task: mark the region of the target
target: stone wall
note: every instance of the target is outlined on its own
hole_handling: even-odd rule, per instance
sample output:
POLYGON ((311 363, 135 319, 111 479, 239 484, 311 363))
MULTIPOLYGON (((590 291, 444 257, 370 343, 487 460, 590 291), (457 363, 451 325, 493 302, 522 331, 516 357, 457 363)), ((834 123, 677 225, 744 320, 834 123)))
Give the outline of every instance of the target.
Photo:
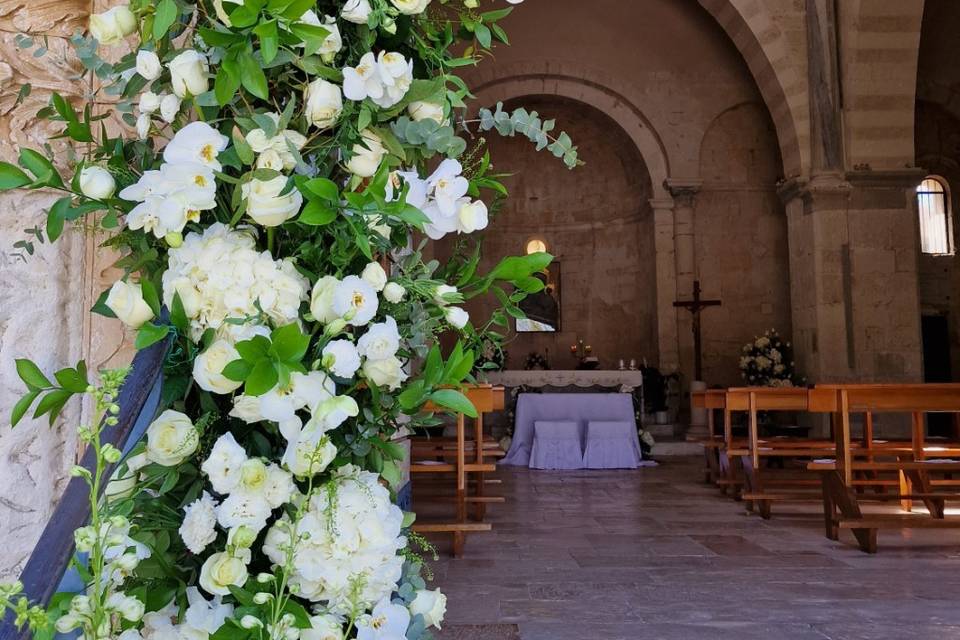
MULTIPOLYGON (((45 211, 57 197, 53 194, 16 192, 0 195, 0 296, 0 415, 4 416, 0 432, 0 517, 0 581, 16 575, 31 550, 69 478, 68 472, 78 456, 75 426, 89 416, 79 402, 70 403, 61 418, 50 428, 46 421, 24 420, 11 432, 6 419, 24 387, 15 373, 14 358, 30 357, 48 372, 85 358, 92 369, 129 357, 129 351, 121 352, 122 334, 116 322, 94 321, 87 311, 102 289, 113 279, 108 269, 111 259, 95 252, 96 239, 69 227, 55 246, 35 242, 34 256, 13 248, 13 243, 25 237, 24 229, 45 224, 45 211)), ((34 113, 46 104, 53 89, 80 106, 90 99, 90 83, 76 81, 79 70, 66 37, 84 28, 92 3, 78 0, 40 0, 32 2, 0 2, 0 159, 14 162, 20 145, 41 148, 51 131, 48 124, 35 120, 34 113), (43 57, 34 57, 32 51, 17 50, 14 38, 22 33, 48 38, 49 50, 43 57), (14 104, 20 86, 27 81, 32 84, 32 93, 21 105, 14 104)), ((109 3, 95 2, 95 10, 103 10, 109 3)), ((58 143, 50 141, 56 151, 58 143)))

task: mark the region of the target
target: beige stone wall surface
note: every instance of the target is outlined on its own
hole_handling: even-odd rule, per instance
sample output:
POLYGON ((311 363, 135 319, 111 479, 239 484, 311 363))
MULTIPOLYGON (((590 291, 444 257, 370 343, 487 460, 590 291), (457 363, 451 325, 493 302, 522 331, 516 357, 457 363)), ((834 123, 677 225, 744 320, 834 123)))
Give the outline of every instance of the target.
MULTIPOLYGON (((110 257, 95 251, 96 240, 79 229, 68 228, 56 245, 36 243, 34 256, 12 246, 26 236, 24 229, 44 225, 48 208, 58 196, 51 192, 17 192, 0 194, 0 378, 0 526, 0 580, 15 576, 26 560, 69 478, 68 472, 78 455, 75 426, 88 417, 79 401, 72 402, 51 428, 46 421, 25 419, 12 431, 7 416, 24 389, 16 374, 14 360, 23 357, 34 359, 47 373, 85 358, 91 369, 129 358, 129 350, 121 353, 122 334, 115 321, 93 320, 87 310, 112 279, 109 269, 110 257)), ((90 99, 90 82, 78 80, 80 70, 66 37, 84 27, 92 3, 78 0, 0 0, 0 159, 14 162, 21 145, 40 149, 56 129, 35 117, 36 111, 48 102, 51 90, 59 92, 79 107, 90 99), (48 53, 36 58, 31 50, 18 50, 15 41, 16 34, 30 34, 38 44, 46 37, 48 53), (31 95, 20 105, 14 104, 21 84, 28 82, 32 85, 31 95)), ((56 163, 69 176, 69 159, 60 142, 50 141, 56 163)), ((109 3, 98 1, 96 9, 101 10, 109 3)))

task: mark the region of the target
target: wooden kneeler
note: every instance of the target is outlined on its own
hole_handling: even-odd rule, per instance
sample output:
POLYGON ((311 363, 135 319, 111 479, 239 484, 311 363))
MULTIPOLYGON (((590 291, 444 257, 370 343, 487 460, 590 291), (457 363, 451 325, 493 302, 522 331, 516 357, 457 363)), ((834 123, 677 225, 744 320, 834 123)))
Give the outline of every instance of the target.
POLYGON ((483 414, 504 409, 504 388, 487 385, 468 386, 461 390, 471 401, 476 408, 478 415, 474 422, 473 440, 468 447, 466 416, 458 413, 456 423, 456 436, 452 442, 448 439, 416 439, 413 446, 411 473, 415 478, 426 474, 453 474, 455 491, 455 517, 453 521, 445 522, 415 523, 412 530, 419 533, 451 533, 453 538, 453 556, 462 557, 466 534, 492 530, 492 524, 483 522, 487 504, 505 502, 503 497, 486 495, 485 486, 490 483, 485 475, 496 471, 496 464, 485 461, 487 457, 498 457, 502 455, 502 450, 486 447, 483 435, 483 414), (421 455, 433 461, 440 457, 442 462, 435 464, 417 464, 414 455, 421 455), (468 505, 474 505, 475 522, 468 522, 468 505), (468 462, 468 451, 472 460, 468 462))

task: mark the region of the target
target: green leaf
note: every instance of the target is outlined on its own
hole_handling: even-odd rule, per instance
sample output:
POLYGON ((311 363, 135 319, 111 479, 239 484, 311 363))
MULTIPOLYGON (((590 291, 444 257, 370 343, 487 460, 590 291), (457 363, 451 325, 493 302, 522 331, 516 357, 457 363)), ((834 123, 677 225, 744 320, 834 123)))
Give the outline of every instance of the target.
POLYGON ((305 206, 303 211, 297 220, 302 223, 314 226, 320 226, 328 224, 337 218, 337 211, 316 200, 309 200, 305 206))
POLYGON ((273 363, 268 358, 263 358, 255 364, 245 382, 245 394, 253 396, 258 396, 263 394, 272 389, 277 383, 279 379, 278 373, 273 363))
POLYGON ((10 421, 11 423, 11 427, 15 427, 27 412, 34 401, 41 392, 38 388, 30 391, 18 400, 12 409, 10 421))
POLYGON ((242 382, 246 380, 254 367, 248 362, 242 359, 238 359, 227 364, 222 371, 222 375, 228 379, 238 382, 242 382))
POLYGON ((110 292, 110 288, 102 292, 95 303, 91 308, 91 312, 109 318, 117 318, 116 314, 106 304, 106 300, 110 292))
POLYGON ((238 157, 244 164, 249 165, 254 162, 254 152, 238 129, 235 127, 231 134, 236 152, 238 157))
POLYGON ((443 359, 440 350, 439 345, 435 344, 428 353, 425 365, 423 377, 425 384, 429 387, 438 383, 441 379, 443 368, 443 359))
POLYGON ((480 44, 485 48, 490 48, 492 41, 492 35, 490 30, 487 26, 480 24, 475 28, 475 34, 480 44))
POLYGON ((0 162, 0 191, 11 190, 31 184, 32 180, 27 174, 15 165, 5 162, 0 162))
POLYGON ((85 393, 89 383, 76 369, 70 368, 65 368, 55 372, 55 377, 60 386, 73 393, 85 393))
POLYGON ((235 60, 229 59, 225 59, 217 73, 214 84, 214 94, 219 105, 223 106, 229 103, 241 86, 241 79, 239 69, 235 60))
POLYGON ((340 196, 340 191, 336 183, 326 178, 318 177, 307 180, 304 183, 305 188, 315 195, 323 199, 334 202, 339 202, 340 196))
POLYGON ((29 171, 36 179, 34 182, 35 186, 44 186, 63 187, 64 184, 59 174, 51 161, 41 154, 34 150, 27 148, 22 148, 18 160, 20 165, 29 171))
POLYGON ((17 373, 22 380, 31 388, 45 389, 54 386, 35 363, 30 360, 25 358, 15 359, 17 373))
POLYGON ((144 300, 156 316, 160 316, 160 302, 158 293, 155 286, 149 279, 143 278, 140 283, 142 293, 144 300))
POLYGON ((452 410, 457 413, 461 413, 469 417, 476 417, 477 413, 476 409, 469 399, 459 391, 452 389, 440 389, 430 394, 430 400, 436 404, 452 410))
POLYGON ((138 331, 135 341, 135 348, 139 350, 144 349, 166 338, 169 332, 169 327, 165 325, 157 325, 150 323, 145 323, 138 331))
POLYGON ((167 32, 176 20, 178 15, 178 9, 176 3, 172 0, 161 0, 157 6, 152 30, 154 40, 160 40, 167 32))
POLYGON ((64 228, 71 202, 71 196, 64 196, 56 201, 48 212, 45 229, 48 238, 50 242, 55 242, 60 236, 64 228))
POLYGON ((238 342, 235 346, 241 358, 252 364, 265 356, 269 350, 271 345, 270 340, 263 336, 257 335, 250 339, 238 342))
POLYGON ((189 328, 189 322, 179 293, 175 292, 171 305, 170 314, 170 318, 171 322, 182 334, 187 335, 189 328))
POLYGON ((399 394, 398 398, 401 408, 407 410, 411 410, 420 406, 425 401, 425 385, 423 380, 416 380, 408 386, 399 394))
POLYGON ((394 490, 398 490, 401 488, 402 476, 398 466, 395 461, 389 460, 391 461, 384 461, 382 470, 380 475, 383 477, 394 490))
POLYGON ((265 100, 269 98, 268 86, 266 78, 262 68, 253 56, 248 53, 244 53, 239 57, 240 69, 241 83, 249 92, 255 96, 265 100))
POLYGON ((252 31, 260 37, 261 54, 265 63, 269 64, 276 56, 279 48, 279 40, 276 20, 271 20, 257 25, 252 31))
POLYGON ((292 323, 276 329, 272 332, 271 337, 274 352, 281 361, 291 363, 297 363, 302 360, 309 346, 310 340, 309 335, 304 335, 297 323, 292 323))
POLYGON ((49 413, 51 417, 49 421, 51 425, 59 414, 63 407, 73 394, 72 392, 65 390, 59 389, 47 393, 38 403, 35 411, 33 415, 34 419, 38 418, 43 415, 49 413))

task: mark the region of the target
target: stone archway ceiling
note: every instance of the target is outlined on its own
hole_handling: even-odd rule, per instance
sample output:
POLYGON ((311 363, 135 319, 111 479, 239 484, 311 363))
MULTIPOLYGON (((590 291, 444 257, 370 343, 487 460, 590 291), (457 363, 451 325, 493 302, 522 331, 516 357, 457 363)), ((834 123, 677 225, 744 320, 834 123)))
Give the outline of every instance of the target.
POLYGON ((660 138, 641 110, 616 91, 602 84, 579 77, 548 73, 525 73, 493 78, 473 88, 479 105, 488 105, 530 95, 558 96, 590 105, 616 122, 633 141, 643 158, 649 173, 655 198, 669 198, 669 194, 663 185, 670 174, 669 162, 665 148, 660 138))
MULTIPOLYGON (((753 77, 775 124, 784 167, 785 179, 807 174, 810 166, 809 106, 807 102, 806 79, 806 54, 803 46, 791 45, 787 36, 774 20, 766 3, 755 0, 698 0, 699 4, 716 20, 741 54, 753 77)), ((804 29, 802 12, 797 12, 798 32, 804 29)), ((785 23, 788 16, 781 16, 780 24, 785 23)))

